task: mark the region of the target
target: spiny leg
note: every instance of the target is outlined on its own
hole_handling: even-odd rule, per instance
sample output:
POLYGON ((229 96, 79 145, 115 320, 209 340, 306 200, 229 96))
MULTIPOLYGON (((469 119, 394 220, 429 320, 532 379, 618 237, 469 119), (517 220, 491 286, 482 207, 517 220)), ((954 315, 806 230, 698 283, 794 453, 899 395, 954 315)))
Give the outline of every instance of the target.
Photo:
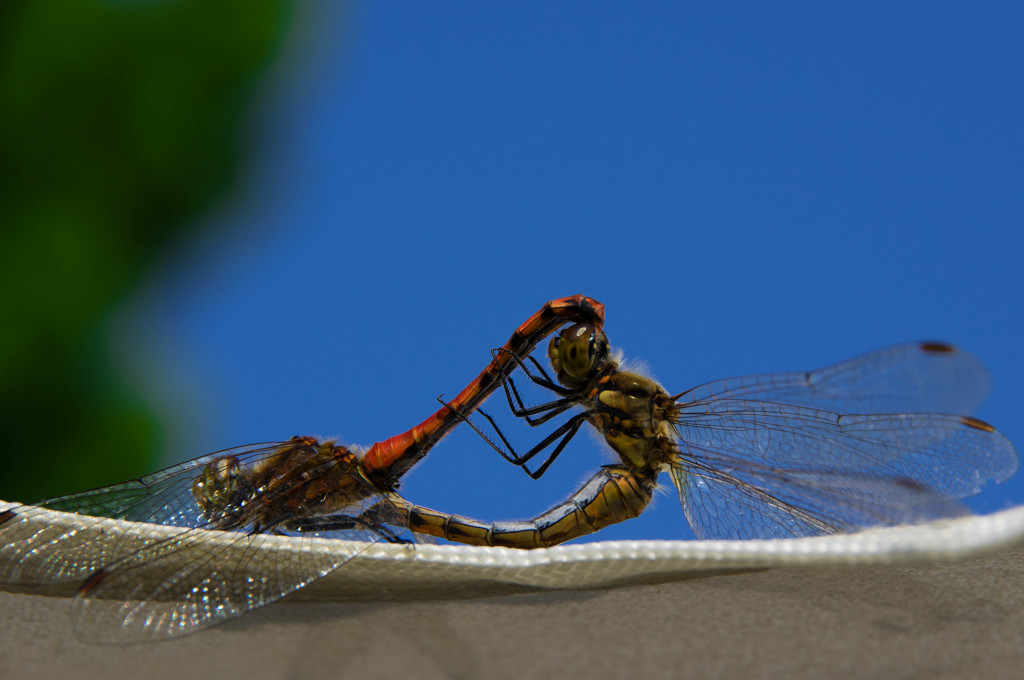
MULTIPOLYGON (((545 423, 569 408, 577 402, 577 394, 575 390, 571 390, 553 382, 538 362, 531 356, 526 357, 542 374, 544 378, 539 378, 531 374, 522 360, 513 353, 508 352, 531 380, 536 384, 563 396, 563 398, 532 407, 526 407, 510 375, 503 372, 500 376, 511 412, 517 417, 522 418, 531 426, 535 427, 545 423), (537 414, 544 414, 538 418, 530 418, 537 414)), ((502 351, 507 351, 499 348, 491 351, 495 356, 502 351)), ((481 410, 481 414, 494 424, 490 416, 481 410)))
MULTIPOLYGON (((532 381, 541 386, 564 395, 572 394, 572 390, 561 385, 550 377, 540 362, 539 362, 531 355, 526 355, 526 360, 533 364, 541 376, 535 376, 531 373, 529 368, 521 357, 513 352, 505 348, 491 348, 492 358, 495 362, 499 362, 499 357, 503 352, 509 355, 516 364, 532 381)), ((509 375, 510 371, 505 370, 501 375, 509 375)))
MULTIPOLYGON (((542 377, 533 375, 527 365, 519 356, 502 348, 492 349, 492 355, 496 361, 499 354, 504 351, 510 355, 515 363, 521 368, 526 376, 535 384, 567 399, 574 399, 578 397, 577 391, 563 386, 552 380, 538 361, 531 355, 526 357, 540 373, 542 377)), ((525 419, 531 426, 545 422, 547 420, 532 419, 527 416, 546 410, 543 404, 532 411, 526 407, 516 388, 510 373, 503 371, 500 375, 509 405, 514 415, 525 419)), ((559 403, 563 400, 555 400, 559 403)))
POLYGON ((369 516, 367 512, 357 517, 343 515, 297 518, 289 522, 288 528, 299 533, 342 531, 348 531, 362 529, 378 534, 390 543, 409 543, 409 541, 400 537, 378 516, 384 513, 369 516))
MULTIPOLYGON (((360 464, 364 472, 374 484, 390 487, 435 444, 462 419, 458 412, 471 413, 496 389, 500 376, 508 370, 508 360, 499 354, 454 400, 457 410, 443 408, 412 429, 371 446, 361 460, 360 464)), ((581 294, 549 301, 517 328, 503 348, 512 356, 528 356, 541 340, 567 323, 588 323, 600 328, 604 322, 604 305, 581 294)))
MULTIPOLYGON (((488 437, 464 414, 458 414, 490 447, 496 451, 506 460, 521 468, 533 479, 540 478, 586 421, 586 414, 579 414, 569 419, 538 444, 522 455, 516 453, 514 448, 504 435, 494 420, 486 413, 478 409, 479 413, 488 421, 508 450, 507 452, 495 443, 488 437), (561 439, 547 458, 536 470, 530 470, 527 463, 561 437, 561 439)), ((560 409, 558 413, 563 412, 575 404, 570 402, 560 409)))

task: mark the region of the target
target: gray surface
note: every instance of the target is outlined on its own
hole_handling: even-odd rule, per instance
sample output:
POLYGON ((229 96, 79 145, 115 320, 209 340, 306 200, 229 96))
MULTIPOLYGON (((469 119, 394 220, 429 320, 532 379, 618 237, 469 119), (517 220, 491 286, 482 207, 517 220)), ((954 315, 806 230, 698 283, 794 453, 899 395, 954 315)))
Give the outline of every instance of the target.
POLYGON ((0 666, 2 678, 136 678, 279 677, 286 678, 451 677, 533 678, 570 676, 659 678, 666 677, 1021 677, 1024 655, 1024 548, 961 563, 912 568, 892 567, 793 568, 699 576, 684 580, 606 590, 534 593, 481 599, 357 604, 283 601, 222 627, 174 642, 122 647, 86 646, 70 637, 67 599, 0 591, 0 666))

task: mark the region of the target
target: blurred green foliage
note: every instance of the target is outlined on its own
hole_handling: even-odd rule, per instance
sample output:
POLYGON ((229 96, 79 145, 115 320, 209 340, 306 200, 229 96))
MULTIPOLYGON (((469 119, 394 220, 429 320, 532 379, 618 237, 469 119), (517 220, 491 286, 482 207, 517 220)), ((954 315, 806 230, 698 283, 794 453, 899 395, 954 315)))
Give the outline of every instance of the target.
POLYGON ((242 121, 253 87, 281 43, 290 14, 287 0, 170 0, 147 2, 80 1, 69 3, 5 0, 0 9, 0 348, 0 499, 29 501, 135 477, 153 469, 161 443, 160 428, 148 406, 113 373, 106 343, 106 325, 113 310, 135 287, 157 254, 175 239, 229 187, 238 163, 242 121))

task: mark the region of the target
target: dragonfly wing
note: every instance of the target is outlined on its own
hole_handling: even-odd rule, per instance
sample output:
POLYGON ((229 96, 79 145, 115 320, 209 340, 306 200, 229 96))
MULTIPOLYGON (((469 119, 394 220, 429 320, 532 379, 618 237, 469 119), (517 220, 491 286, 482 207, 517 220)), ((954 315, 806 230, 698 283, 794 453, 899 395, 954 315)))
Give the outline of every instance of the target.
POLYGON ((41 501, 35 505, 49 509, 86 515, 173 526, 198 527, 204 522, 194 502, 182 502, 182 498, 190 498, 192 485, 209 463, 227 457, 236 458, 240 466, 251 466, 265 458, 280 453, 283 448, 298 446, 293 442, 271 442, 235 447, 196 458, 137 479, 109 486, 41 501))
POLYGON ((82 583, 73 602, 73 623, 76 634, 84 640, 103 642, 141 641, 184 635, 234 617, 279 598, 333 570, 378 539, 401 540, 400 512, 388 512, 390 500, 364 477, 356 464, 326 448, 333 445, 300 438, 289 442, 240 448, 207 456, 128 483, 49 501, 51 509, 103 511, 112 517, 79 518, 68 530, 40 520, 41 508, 17 508, 0 513, 0 552, 11 567, 11 580, 23 583, 78 578, 82 583), (281 474, 260 475, 260 486, 234 505, 225 506, 231 512, 210 524, 196 501, 193 484, 210 462, 231 460, 225 469, 237 469, 241 478, 254 479, 246 474, 284 463, 281 474))
POLYGON ((985 423, 966 417, 935 414, 842 415, 788 404, 738 400, 713 400, 700 405, 684 405, 675 424, 681 451, 671 471, 689 521, 698 535, 706 537, 763 538, 842 532, 870 527, 923 521, 964 513, 961 504, 948 502, 977 493, 987 481, 1003 481, 1017 469, 1017 454, 1007 439, 985 423))
MULTIPOLYGON (((356 467, 344 470, 337 459, 330 455, 288 478, 288 483, 271 484, 243 506, 285 509, 324 496, 324 479, 329 476, 341 487, 351 487, 343 507, 334 507, 329 514, 300 514, 268 527, 259 527, 259 514, 225 531, 199 527, 153 527, 141 546, 127 550, 119 546, 120 559, 105 563, 85 579, 72 603, 72 623, 77 636, 86 641, 142 641, 186 635, 230 619, 278 599, 338 568, 378 539, 399 540, 401 513, 389 512, 390 498, 371 485, 356 467), (276 535, 264 534, 270 528, 276 535)), ((197 510, 190 485, 177 488, 177 499, 171 493, 161 494, 163 513, 188 520, 197 510)), ((244 467, 265 454, 254 450, 240 457, 244 467)))
POLYGON ((963 416, 931 413, 847 415, 787 404, 740 400, 716 400, 696 406, 683 406, 675 420, 675 429, 685 448, 686 444, 710 451, 721 451, 721 465, 749 463, 781 469, 824 470, 841 474, 868 472, 885 474, 927 487, 947 498, 961 498, 977 493, 987 481, 1004 481, 1017 470, 1017 451, 1003 435, 981 420, 963 416))
POLYGON ((0 513, 0 583, 27 585, 32 584, 72 582, 79 581, 100 565, 102 551, 98 554, 90 549, 90 540, 77 528, 45 522, 46 511, 34 506, 13 506, 0 513), (57 545, 66 546, 69 550, 57 549, 57 545))
POLYGON ((915 523, 967 514, 967 509, 960 503, 943 498, 926 487, 906 485, 896 478, 867 474, 842 474, 827 470, 809 471, 762 468, 752 465, 732 466, 733 472, 725 472, 709 462, 717 458, 715 452, 693 450, 694 460, 681 460, 670 468, 672 479, 679 493, 685 515, 696 535, 703 539, 760 539, 793 538, 851 532, 871 527, 915 523))
POLYGON ((917 342, 897 345, 862 355, 821 369, 730 378, 701 385, 678 396, 679 403, 699 403, 712 399, 740 399, 778 402, 811 407, 838 413, 897 413, 926 412, 972 414, 984 400, 989 388, 989 377, 982 363, 968 352, 948 344, 937 342, 917 342))
POLYGON ((72 603, 72 625, 78 638, 93 642, 157 640, 186 635, 236 617, 252 609, 263 606, 335 570, 381 537, 378 532, 357 529, 288 537, 203 530, 168 528, 139 550, 94 572, 81 586, 72 603), (322 536, 342 540, 318 541, 322 536))
POLYGON ((0 583, 35 584, 80 581, 97 569, 142 547, 133 533, 120 526, 102 522, 100 518, 111 518, 137 522, 195 528, 206 524, 191 492, 193 482, 209 462, 223 456, 233 456, 243 463, 252 464, 281 450, 287 442, 239 447, 197 458, 138 479, 84 492, 41 501, 37 506, 18 506, 0 515, 0 583), (48 509, 91 516, 87 519, 65 524, 43 521, 48 509))

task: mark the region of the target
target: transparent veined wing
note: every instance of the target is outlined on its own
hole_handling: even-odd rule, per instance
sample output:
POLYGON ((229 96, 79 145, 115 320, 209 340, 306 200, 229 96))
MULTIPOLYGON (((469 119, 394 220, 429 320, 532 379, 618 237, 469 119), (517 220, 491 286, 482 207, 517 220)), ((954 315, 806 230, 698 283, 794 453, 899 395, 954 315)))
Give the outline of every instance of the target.
MULTIPOLYGON (((99 569, 86 579, 72 600, 72 625, 77 636, 84 641, 103 642, 147 641, 185 635, 231 619, 276 600, 332 572, 384 535, 362 527, 324 532, 310 532, 283 541, 281 536, 195 529, 173 529, 164 536, 147 542, 143 547, 99 569), (334 538, 329 551, 315 544, 321 538, 334 538)), ((367 510, 371 504, 364 500, 361 510, 367 510)))
POLYGON ((191 494, 192 484, 210 462, 226 456, 234 456, 245 463, 252 464, 275 454, 289 442, 277 442, 250 445, 220 451, 176 465, 138 479, 87 491, 44 500, 34 505, 12 509, 0 525, 0 582, 23 584, 57 583, 82 580, 99 567, 141 547, 127 535, 112 530, 98 534, 82 529, 92 521, 86 519, 80 527, 73 529, 45 525, 35 521, 35 516, 43 514, 43 509, 75 513, 98 518, 108 518, 190 528, 203 526, 205 521, 191 494))
POLYGON ((1003 481, 1017 470, 1017 457, 1011 442, 989 425, 969 417, 933 413, 845 415, 790 404, 730 399, 682 404, 675 425, 681 451, 670 469, 687 517, 697 536, 704 538, 765 538, 805 536, 850 531, 876 526, 918 522, 961 514, 965 511, 955 500, 977 493, 988 481, 1003 481))
POLYGON ((311 457, 331 445, 295 441, 242 447, 205 456, 131 482, 52 500, 55 509, 100 512, 134 524, 91 517, 73 529, 56 529, 32 520, 40 510, 19 507, 0 514, 0 561, 4 580, 23 583, 84 579, 72 603, 73 628, 81 639, 99 642, 153 640, 187 634, 234 617, 275 600, 336 569, 378 539, 397 540, 395 530, 381 521, 370 523, 359 519, 372 507, 377 521, 387 517, 388 496, 373 488, 356 470, 338 469, 338 459, 311 457), (281 513, 269 536, 257 519, 234 522, 228 530, 215 530, 197 503, 193 484, 210 463, 227 459, 244 471, 280 461, 282 453, 306 455, 311 464, 289 470, 288 484, 264 484, 247 503, 247 508, 289 508, 327 498, 319 486, 325 477, 352 482, 354 489, 343 508, 334 503, 328 516, 306 511, 292 519, 281 513), (333 538, 330 550, 317 549, 318 540, 333 538), (135 521, 159 526, 144 527, 135 521))
POLYGON ((707 383, 677 395, 678 403, 698 403, 713 399, 743 399, 785 403, 816 408, 837 413, 903 413, 922 412, 972 414, 984 400, 989 390, 989 377, 982 363, 971 354, 950 344, 939 342, 916 342, 897 345, 858 356, 817 370, 734 377, 707 383))
POLYGON ((283 449, 295 446, 293 441, 250 444, 218 451, 169 467, 134 480, 45 500, 34 504, 52 510, 171 526, 198 527, 203 521, 197 507, 181 501, 183 491, 189 492, 192 484, 206 466, 219 459, 234 457, 243 465, 253 465, 278 453, 283 449))
POLYGON ((909 484, 890 476, 865 473, 839 473, 829 470, 808 471, 761 467, 748 463, 726 472, 707 461, 717 458, 712 452, 695 452, 694 459, 673 465, 669 470, 680 497, 686 517, 697 536, 704 539, 759 539, 792 538, 852 532, 871 527, 918 523, 968 514, 962 504, 941 497, 926 487, 909 484))

